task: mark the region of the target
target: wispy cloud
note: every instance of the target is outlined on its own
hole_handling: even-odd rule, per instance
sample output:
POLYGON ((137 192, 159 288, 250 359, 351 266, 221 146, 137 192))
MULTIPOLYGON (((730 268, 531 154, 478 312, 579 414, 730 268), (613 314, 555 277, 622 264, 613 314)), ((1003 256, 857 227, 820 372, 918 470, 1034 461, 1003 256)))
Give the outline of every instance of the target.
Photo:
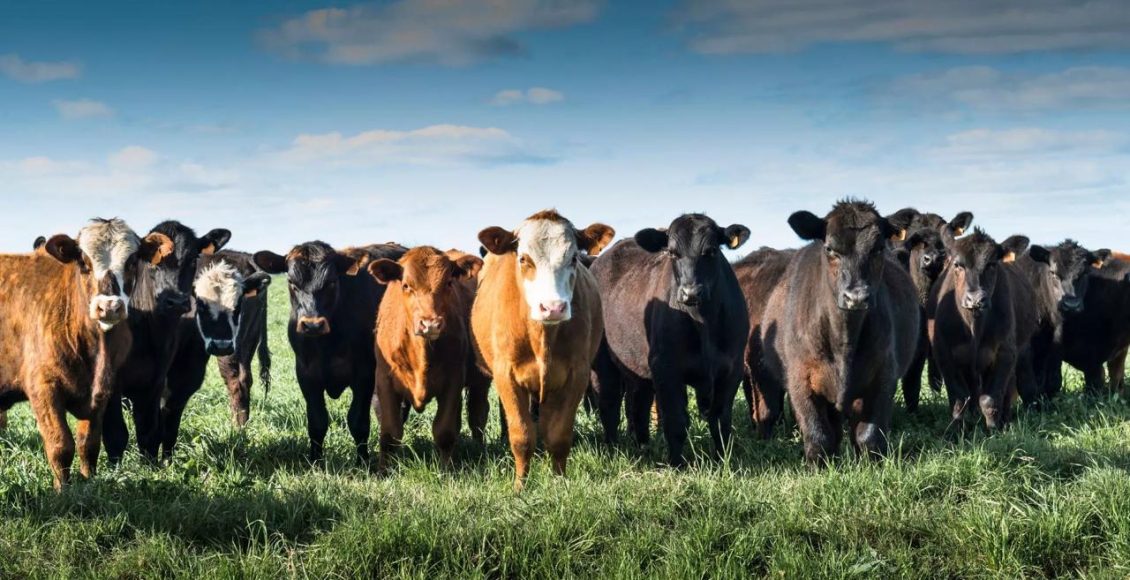
POLYGON ((552 161, 552 157, 540 154, 505 130, 455 125, 434 125, 407 131, 377 129, 348 136, 339 132, 300 135, 294 139, 289 148, 277 154, 277 158, 287 164, 322 163, 349 166, 380 165, 384 164, 433 165, 468 164, 481 165, 544 163, 552 161))
POLYGON ((566 96, 561 92, 555 90, 542 87, 533 87, 526 90, 514 89, 509 89, 500 91, 494 95, 490 101, 491 104, 497 106, 506 106, 522 104, 544 105, 564 101, 566 96))
POLYGON ((1017 111, 1030 111, 1069 108, 1074 110, 1104 108, 1118 109, 1130 107, 1130 68, 1089 66, 1042 74, 1006 73, 989 66, 970 66, 902 77, 881 89, 881 99, 895 102, 947 106, 960 106, 986 110, 1017 111))
POLYGON ((110 117, 114 115, 114 110, 102 102, 89 99, 65 100, 60 100, 62 99, 51 102, 61 117, 68 120, 75 120, 110 117))
POLYGON ((601 0, 395 0, 391 2, 361 4, 346 8, 329 8, 310 11, 259 33, 259 40, 266 48, 291 58, 310 59, 341 65, 369 65, 394 62, 419 62, 458 66, 494 58, 521 54, 527 49, 517 37, 522 31, 568 26, 592 20, 598 11, 601 0))
POLYGON ((1122 49, 1130 46, 1130 12, 1122 0, 1029 0, 1020 4, 1002 0, 847 0, 836 2, 822 0, 684 0, 676 12, 676 20, 694 51, 710 54, 791 52, 822 43, 889 43, 904 51, 968 54, 996 54, 1054 50, 1122 49))
POLYGON ((78 78, 81 73, 81 67, 76 63, 64 61, 54 62, 44 62, 26 61, 17 54, 0 54, 0 74, 19 82, 32 84, 49 82, 57 80, 78 78))
POLYGON ((948 135, 943 145, 930 149, 931 153, 945 158, 984 161, 994 161, 1004 157, 1022 156, 1028 158, 1062 155, 1075 156, 1097 156, 1120 152, 1128 143, 1128 135, 1104 130, 1080 131, 1057 131, 1040 128, 1014 128, 1001 130, 987 129, 976 129, 948 135))

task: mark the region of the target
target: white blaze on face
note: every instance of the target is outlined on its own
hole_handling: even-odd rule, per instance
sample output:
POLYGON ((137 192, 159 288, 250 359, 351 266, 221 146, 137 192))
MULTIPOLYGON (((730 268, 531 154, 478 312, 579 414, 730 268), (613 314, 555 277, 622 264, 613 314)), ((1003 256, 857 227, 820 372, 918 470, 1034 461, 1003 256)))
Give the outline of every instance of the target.
POLYGON ((227 349, 234 346, 234 341, 238 337, 239 321, 235 315, 243 295, 243 277, 235 267, 221 260, 212 263, 199 273, 194 283, 194 295, 197 302, 196 313, 197 326, 206 347, 210 350, 214 347, 221 349, 227 349), (210 330, 215 331, 218 325, 227 325, 231 330, 230 340, 227 336, 220 338, 205 330, 205 319, 210 330))
POLYGON ((89 259, 98 290, 93 297, 89 306, 90 316, 99 323, 102 330, 107 331, 127 317, 129 300, 126 290, 126 274, 125 269, 130 258, 139 250, 140 242, 138 237, 123 220, 115 218, 111 220, 94 220, 79 232, 78 243, 84 255, 89 259))
POLYGON ((566 321, 571 318, 571 305, 576 272, 578 251, 575 230, 570 222, 543 219, 525 221, 516 233, 518 238, 519 273, 532 320, 552 324, 566 321), (533 276, 522 271, 521 262, 524 258, 533 264, 533 276))

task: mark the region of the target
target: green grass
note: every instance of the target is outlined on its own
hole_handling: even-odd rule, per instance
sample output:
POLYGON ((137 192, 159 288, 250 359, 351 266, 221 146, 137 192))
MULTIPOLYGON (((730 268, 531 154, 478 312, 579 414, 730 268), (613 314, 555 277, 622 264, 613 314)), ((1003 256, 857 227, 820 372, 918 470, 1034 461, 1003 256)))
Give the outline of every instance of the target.
POLYGON ((498 443, 497 409, 492 409, 490 446, 481 452, 463 434, 454 474, 438 471, 427 418, 413 415, 407 430, 407 447, 390 475, 381 478, 355 467, 344 419, 348 396, 330 406, 333 420, 324 470, 307 466, 304 407, 293 376, 293 362, 283 331, 287 310, 284 284, 274 285, 271 298, 275 385, 268 398, 257 385, 250 424, 241 433, 230 427, 224 389, 213 371, 186 414, 179 453, 171 466, 146 467, 133 452, 118 470, 104 467, 97 478, 55 495, 33 419, 26 404, 11 411, 11 427, 0 435, 0 578, 45 577, 316 577, 753 577, 1126 577, 1130 569, 1130 406, 1118 399, 1083 401, 1076 373, 1054 412, 1026 414, 1004 435, 952 428, 941 396, 929 394, 918 417, 896 412, 893 456, 882 464, 843 459, 827 469, 808 468, 791 419, 772 442, 756 442, 744 412, 736 423, 736 447, 724 463, 704 458, 710 440, 701 421, 693 425, 694 462, 682 473, 662 467, 663 446, 604 448, 596 420, 582 412, 568 479, 552 477, 545 457, 537 458, 527 490, 514 494, 510 452, 498 443))

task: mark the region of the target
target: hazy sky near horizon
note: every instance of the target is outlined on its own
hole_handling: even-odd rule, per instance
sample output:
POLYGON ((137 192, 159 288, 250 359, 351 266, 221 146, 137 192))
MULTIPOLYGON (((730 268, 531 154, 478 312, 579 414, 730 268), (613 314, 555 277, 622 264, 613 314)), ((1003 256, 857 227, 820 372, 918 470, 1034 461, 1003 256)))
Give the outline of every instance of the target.
POLYGON ((77 231, 90 216, 122 216, 141 233, 165 218, 177 218, 199 231, 225 226, 234 232, 231 248, 284 250, 301 241, 319 238, 338 246, 385 241, 474 249, 478 230, 493 225, 512 227, 537 210, 554 206, 580 226, 603 221, 625 236, 691 211, 705 211, 723 225, 742 222, 753 231, 747 248, 800 245, 785 220, 797 208, 824 214, 836 199, 849 196, 873 199, 884 214, 910 205, 948 215, 967 209, 998 240, 1018 231, 1041 243, 1074 236, 1087 246, 1130 250, 1130 39, 1130 13, 1122 0, 950 0, 843 0, 670 0, 649 2, 585 0, 389 0, 373 2, 92 2, 53 0, 3 4, 0 13, 0 252, 27 251, 36 235, 77 231))

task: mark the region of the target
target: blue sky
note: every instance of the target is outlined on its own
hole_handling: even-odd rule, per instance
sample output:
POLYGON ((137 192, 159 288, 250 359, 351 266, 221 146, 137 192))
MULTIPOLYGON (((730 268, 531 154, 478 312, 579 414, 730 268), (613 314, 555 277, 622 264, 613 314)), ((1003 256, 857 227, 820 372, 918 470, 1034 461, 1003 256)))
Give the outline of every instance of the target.
POLYGON ((511 227, 538 209, 555 206, 579 225, 603 220, 624 236, 690 211, 706 211, 722 224, 743 223, 753 230, 749 247, 798 245, 785 220, 797 208, 823 213, 839 196, 869 197, 886 213, 911 205, 949 215, 967 209, 998 239, 1019 231, 1042 243, 1075 236, 1088 246, 1130 249, 1123 234, 1130 223, 1130 13, 1121 0, 1056 0, 1006 1, 847 0, 830 5, 822 0, 674 0, 659 2, 576 0, 388 0, 368 3, 251 2, 37 2, 0 5, 0 178, 0 251, 24 251, 37 235, 77 231, 86 217, 120 215, 141 231, 170 216, 199 230, 230 227, 235 248, 280 250, 315 237, 340 246, 388 240, 474 249, 476 232, 490 224, 511 227))

